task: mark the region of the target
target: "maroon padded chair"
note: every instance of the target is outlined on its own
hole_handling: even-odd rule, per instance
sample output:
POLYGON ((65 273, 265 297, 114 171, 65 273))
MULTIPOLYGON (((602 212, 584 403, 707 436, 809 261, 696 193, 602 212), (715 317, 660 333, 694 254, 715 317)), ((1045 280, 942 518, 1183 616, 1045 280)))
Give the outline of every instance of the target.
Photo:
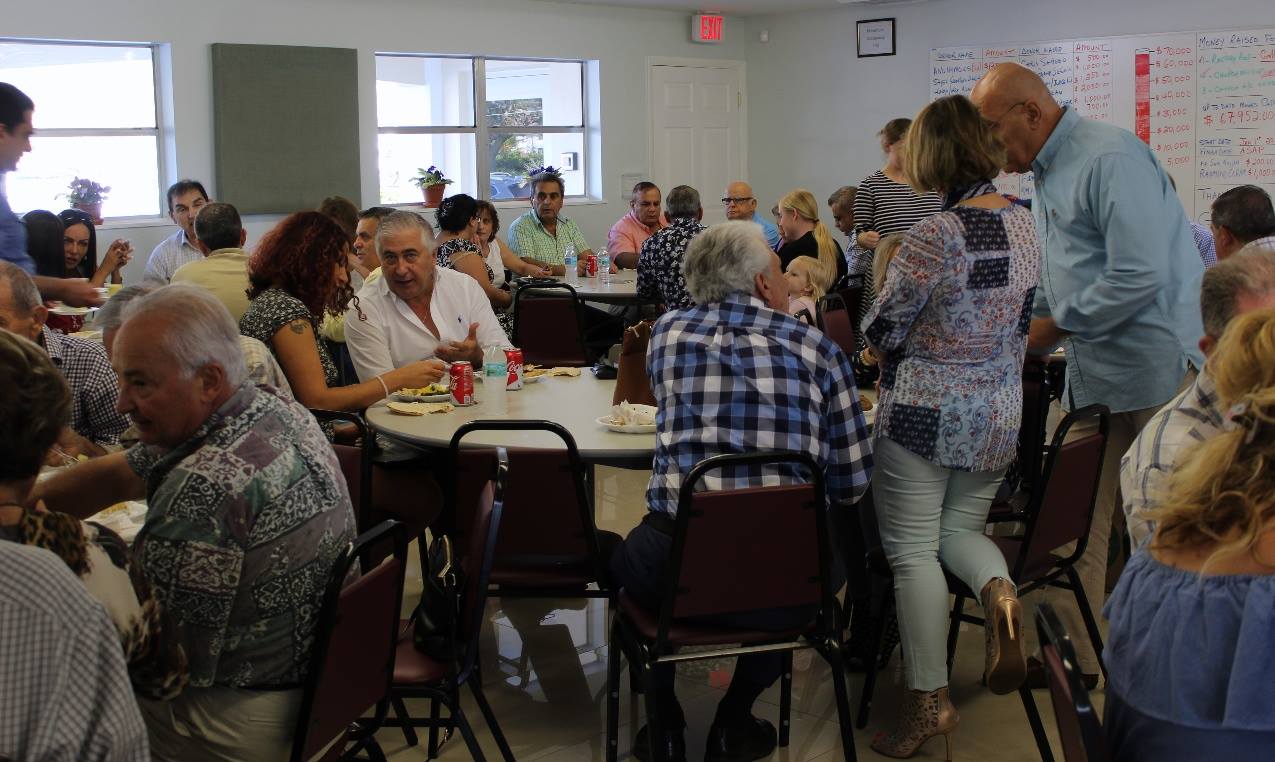
POLYGON ((350 423, 357 428, 359 444, 332 444, 351 498, 359 531, 364 532, 372 528, 366 521, 372 506, 372 457, 375 441, 369 427, 363 417, 356 413, 311 408, 311 412, 320 423, 328 421, 350 423))
POLYGON ((584 321, 581 304, 574 288, 563 282, 536 282, 515 289, 513 300, 513 345, 522 349, 525 363, 547 366, 562 366, 583 367, 593 364, 584 339, 584 321))
MULTIPOLYGON (((1037 610, 1035 619, 1042 657, 1065 762, 1107 762, 1111 759, 1105 732, 1098 714, 1083 683, 1070 636, 1051 605, 1043 602, 1037 610)), ((1031 722, 1044 762, 1054 762, 1030 689, 1022 688, 1020 692, 1031 722)))
POLYGON ((309 669, 298 715, 291 761, 306 762, 328 746, 322 760, 353 759, 355 754, 366 753, 372 760, 385 760, 374 736, 388 713, 390 687, 395 671, 396 647, 409 537, 405 527, 389 520, 360 536, 342 552, 332 570, 319 615, 309 669), (390 555, 347 585, 356 561, 366 557, 367 552, 389 544, 390 555), (375 706, 372 717, 360 719, 369 706, 375 706))
POLYGON ((479 667, 479 640, 487 599, 487 591, 497 536, 500 530, 508 471, 508 460, 504 448, 498 448, 493 473, 478 495, 465 530, 465 539, 457 545, 464 549, 459 561, 465 576, 454 652, 458 655, 454 664, 438 661, 417 650, 414 644, 411 619, 402 621, 391 690, 392 701, 396 717, 384 719, 383 727, 401 727, 410 746, 418 743, 414 728, 430 728, 427 759, 437 756, 439 728, 458 727, 473 759, 484 761, 485 757, 460 704, 460 689, 464 684, 469 686, 504 760, 513 762, 514 757, 482 689, 479 667), (414 718, 407 712, 404 700, 410 698, 431 699, 432 709, 430 718, 414 718), (438 709, 440 704, 448 709, 450 716, 440 719, 438 709))
POLYGON ((1024 363, 1022 379, 1022 392, 1023 402, 1016 460, 1011 467, 1017 476, 1018 482, 1016 492, 1006 501, 993 503, 988 518, 989 523, 1025 520, 1026 503, 1030 500, 1032 485, 1040 479, 1046 450, 1046 439, 1051 390, 1049 376, 1043 363, 1038 358, 1028 357, 1024 363))
POLYGON ((852 357, 856 350, 853 317, 839 294, 833 293, 821 298, 817 304, 817 325, 830 339, 840 347, 847 357, 852 357))
MULTIPOLYGON (((834 598, 828 574, 832 564, 825 493, 821 470, 807 453, 760 452, 716 456, 697 463, 682 483, 672 546, 666 569, 666 588, 659 611, 645 609, 621 590, 613 617, 608 675, 607 760, 614 762, 617 756, 620 664, 618 645, 648 687, 656 665, 765 652, 784 652, 785 666, 781 680, 779 746, 788 745, 791 703, 791 655, 794 650, 813 647, 830 663, 845 759, 854 761, 855 755, 834 598), (706 474, 724 469, 755 468, 781 464, 811 474, 809 483, 715 491, 696 491, 706 474), (809 606, 816 612, 808 624, 785 632, 736 629, 695 623, 697 617, 801 606, 809 606), (678 652, 682 646, 724 646, 710 651, 678 652)), ((654 689, 644 691, 650 735, 658 737, 659 710, 654 689)))

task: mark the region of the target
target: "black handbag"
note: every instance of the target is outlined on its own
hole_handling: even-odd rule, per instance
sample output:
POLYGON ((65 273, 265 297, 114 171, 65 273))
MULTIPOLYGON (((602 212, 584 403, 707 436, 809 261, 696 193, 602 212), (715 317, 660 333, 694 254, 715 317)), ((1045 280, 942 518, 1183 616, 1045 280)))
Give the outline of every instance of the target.
POLYGON ((438 534, 428 545, 427 558, 429 571, 424 580, 420 601, 413 615, 413 643, 417 650, 438 661, 451 662, 458 657, 456 643, 464 576, 463 570, 455 562, 450 537, 438 534))

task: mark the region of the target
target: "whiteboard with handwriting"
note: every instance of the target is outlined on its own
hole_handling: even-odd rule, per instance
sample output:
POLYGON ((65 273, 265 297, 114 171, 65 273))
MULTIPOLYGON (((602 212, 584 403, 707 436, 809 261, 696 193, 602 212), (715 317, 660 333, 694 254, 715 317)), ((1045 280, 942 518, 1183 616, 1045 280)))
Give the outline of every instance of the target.
MULTIPOLYGON (((1174 179, 1186 210, 1198 221, 1206 220, 1212 200, 1229 188, 1243 184, 1259 184, 1275 197, 1275 29, 1176 33, 1027 43, 1014 45, 934 48, 931 52, 931 98, 969 93, 979 78, 994 64, 1014 60, 1039 73, 1059 103, 1071 104, 1080 115, 1128 128, 1149 144, 1174 179)), ((1030 197, 1032 188, 1030 174, 998 178, 998 184, 1004 191, 1030 197)))

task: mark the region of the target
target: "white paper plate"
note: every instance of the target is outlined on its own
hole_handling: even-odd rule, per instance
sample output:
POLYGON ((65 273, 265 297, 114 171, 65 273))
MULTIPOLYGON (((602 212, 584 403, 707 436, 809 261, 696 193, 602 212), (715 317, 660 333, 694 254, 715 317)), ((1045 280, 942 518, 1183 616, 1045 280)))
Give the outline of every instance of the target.
POLYGON ((422 395, 408 394, 401 391, 397 391, 391 394, 391 399, 398 401, 411 402, 446 402, 451 400, 451 396, 450 392, 445 392, 437 394, 422 395))
POLYGON ((66 305, 60 302, 56 302, 48 309, 51 313, 64 316, 82 316, 96 310, 96 307, 74 307, 66 305))
POLYGON ((597 423, 610 430, 617 433, 636 434, 652 434, 656 432, 657 428, 656 424, 612 424, 610 415, 604 415, 596 419, 597 423))

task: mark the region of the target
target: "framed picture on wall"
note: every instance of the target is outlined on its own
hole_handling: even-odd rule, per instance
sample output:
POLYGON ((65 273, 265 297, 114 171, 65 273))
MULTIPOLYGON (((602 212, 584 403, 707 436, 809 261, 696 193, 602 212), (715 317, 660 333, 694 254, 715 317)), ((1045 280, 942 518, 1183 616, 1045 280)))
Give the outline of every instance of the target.
POLYGON ((894 56, 896 52, 895 37, 895 18, 881 18, 880 19, 860 20, 856 24, 857 33, 856 48, 858 57, 894 56))

